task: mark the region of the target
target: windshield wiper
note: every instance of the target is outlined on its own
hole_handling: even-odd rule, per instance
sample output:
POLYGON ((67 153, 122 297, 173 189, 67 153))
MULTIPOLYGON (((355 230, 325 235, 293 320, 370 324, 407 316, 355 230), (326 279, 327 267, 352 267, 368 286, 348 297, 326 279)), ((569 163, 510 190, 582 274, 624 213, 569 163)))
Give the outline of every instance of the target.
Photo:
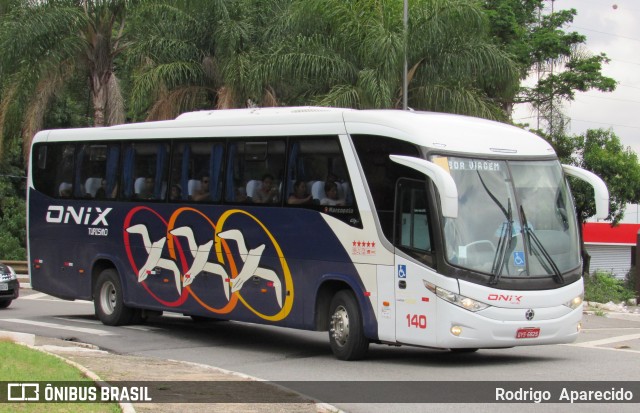
POLYGON ((507 222, 502 224, 502 230, 494 258, 491 271, 492 276, 488 284, 495 284, 499 282, 502 270, 512 242, 512 233, 513 223, 512 210, 510 198, 507 198, 507 208, 505 208, 492 192, 489 189, 485 183, 479 171, 476 171, 479 179, 484 189, 492 200, 499 208, 505 217, 507 222))
MULTIPOLYGON (((505 215, 507 220, 502 226, 502 230, 496 251, 491 271, 493 275, 488 284, 495 284, 499 282, 506 258, 509 252, 512 240, 512 230, 513 226, 512 213, 512 209, 510 200, 509 198, 505 215)), ((504 208, 500 208, 504 211, 504 208)))
POLYGON ((553 274, 557 283, 562 284, 564 283, 564 279, 555 262, 533 230, 529 227, 524 210, 524 206, 521 206, 521 212, 524 228, 524 232, 528 237, 529 253, 538 257, 538 258, 541 265, 548 274, 553 274))

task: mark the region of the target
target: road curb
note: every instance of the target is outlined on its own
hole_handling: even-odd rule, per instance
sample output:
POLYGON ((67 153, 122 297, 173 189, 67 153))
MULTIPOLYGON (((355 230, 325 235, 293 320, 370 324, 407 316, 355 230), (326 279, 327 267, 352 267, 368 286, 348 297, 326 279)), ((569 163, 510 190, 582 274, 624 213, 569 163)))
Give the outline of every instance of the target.
POLYGON ((308 399, 316 400, 315 406, 318 413, 346 413, 346 412, 330 404, 318 401, 315 398, 286 387, 276 384, 264 379, 238 372, 228 370, 218 367, 192 362, 170 359, 168 361, 199 367, 205 369, 212 370, 220 373, 237 377, 249 380, 267 383, 271 385, 297 394, 308 399))
MULTIPOLYGON (((94 372, 83 365, 48 350, 47 345, 41 346, 35 345, 36 339, 36 335, 27 333, 20 333, 0 330, 0 339, 7 339, 16 343, 55 357, 74 367, 100 387, 110 386, 103 379, 94 372)), ((307 399, 314 401, 315 409, 316 413, 345 413, 344 411, 328 403, 322 402, 314 398, 289 388, 284 387, 264 379, 242 373, 224 369, 219 367, 193 362, 171 359, 166 359, 166 361, 197 367, 226 375, 237 377, 242 379, 265 383, 270 385, 296 394, 307 399)), ((74 345, 63 347, 71 352, 78 351, 98 351, 103 353, 112 354, 107 351, 79 346, 74 345)), ((136 413, 134 406, 130 403, 122 402, 118 404, 122 413, 136 413)))
MULTIPOLYGON (((7 339, 12 341, 17 344, 22 345, 45 354, 47 354, 57 358, 77 369, 84 375, 100 387, 110 386, 106 382, 95 373, 84 366, 57 354, 48 351, 35 345, 35 335, 33 334, 2 331, 0 329, 0 339, 7 339)), ((136 413, 136 411, 132 404, 127 402, 118 402, 119 407, 123 413, 136 413)))
POLYGON ((30 276, 28 275, 21 274, 17 274, 17 277, 20 284, 20 288, 23 289, 31 289, 30 278, 30 276))

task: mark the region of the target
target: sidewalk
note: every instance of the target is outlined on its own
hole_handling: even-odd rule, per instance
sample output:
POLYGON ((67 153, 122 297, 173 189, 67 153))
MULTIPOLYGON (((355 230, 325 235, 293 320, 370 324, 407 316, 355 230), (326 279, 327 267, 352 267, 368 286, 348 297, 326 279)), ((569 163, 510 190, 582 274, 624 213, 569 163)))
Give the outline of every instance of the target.
POLYGON ((71 342, 50 338, 35 336, 31 334, 4 332, 0 331, 0 337, 6 337, 35 349, 58 356, 79 369, 89 378, 95 381, 127 381, 131 382, 154 381, 170 382, 175 385, 175 389, 166 388, 168 392, 184 391, 179 382, 188 381, 218 381, 222 382, 251 381, 264 384, 256 386, 257 391, 264 392, 264 400, 273 400, 273 403, 244 403, 242 393, 227 395, 238 400, 231 403, 206 403, 191 404, 169 403, 120 403, 123 413, 146 412, 173 413, 186 411, 196 407, 199 413, 227 412, 231 413, 268 411, 277 413, 302 412, 317 413, 340 412, 340 410, 328 404, 320 403, 285 388, 241 374, 205 365, 178 361, 125 355, 119 355, 100 350, 91 345, 71 342))

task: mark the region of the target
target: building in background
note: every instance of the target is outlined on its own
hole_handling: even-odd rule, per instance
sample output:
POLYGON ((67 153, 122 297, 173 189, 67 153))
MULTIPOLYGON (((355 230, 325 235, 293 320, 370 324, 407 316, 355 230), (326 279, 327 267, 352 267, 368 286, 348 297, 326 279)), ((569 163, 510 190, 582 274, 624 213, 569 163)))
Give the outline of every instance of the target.
POLYGON ((591 257, 590 269, 591 273, 599 270, 612 273, 617 278, 624 278, 629 271, 631 266, 632 254, 632 249, 636 244, 638 231, 640 231, 640 224, 628 223, 623 223, 613 227, 609 223, 603 222, 599 223, 589 222, 584 224, 583 234, 585 246, 591 257))

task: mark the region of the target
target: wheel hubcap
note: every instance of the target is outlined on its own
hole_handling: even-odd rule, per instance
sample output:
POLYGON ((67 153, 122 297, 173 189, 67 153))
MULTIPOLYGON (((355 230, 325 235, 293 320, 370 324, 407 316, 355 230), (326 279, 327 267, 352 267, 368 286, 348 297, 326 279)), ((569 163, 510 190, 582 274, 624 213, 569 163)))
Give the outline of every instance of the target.
POLYGON ((108 315, 110 315, 114 312, 117 302, 115 285, 112 282, 108 281, 103 284, 100 293, 100 298, 101 306, 104 312, 108 315))
POLYGON ((331 324, 331 332, 336 343, 341 346, 345 345, 347 343, 349 336, 349 318, 348 313, 345 307, 339 305, 336 309, 332 317, 331 324))

